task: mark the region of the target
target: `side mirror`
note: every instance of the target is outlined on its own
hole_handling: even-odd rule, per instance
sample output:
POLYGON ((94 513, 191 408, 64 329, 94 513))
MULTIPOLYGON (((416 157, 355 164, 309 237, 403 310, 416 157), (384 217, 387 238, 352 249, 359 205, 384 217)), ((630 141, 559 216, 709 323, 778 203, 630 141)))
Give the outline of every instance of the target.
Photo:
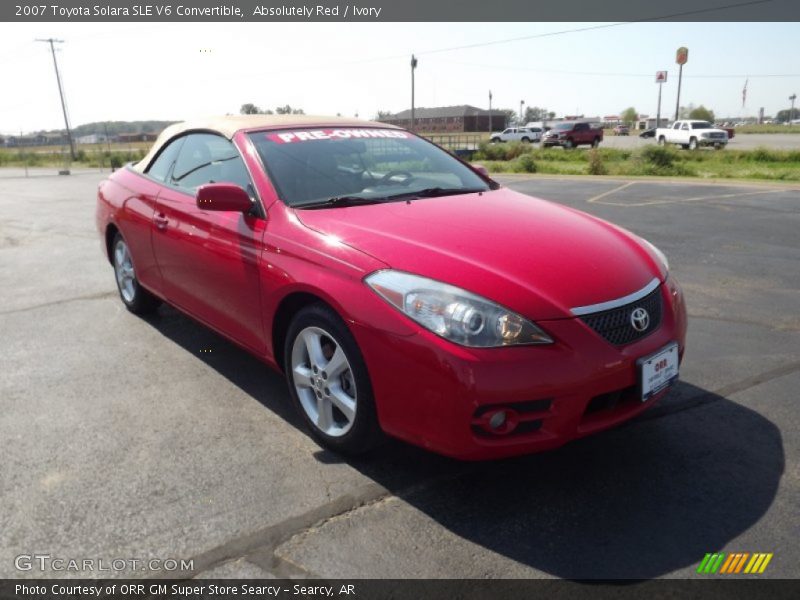
POLYGON ((485 177, 489 178, 490 176, 488 171, 483 165, 477 164, 471 164, 472 168, 485 177))
POLYGON ((252 208, 253 203, 246 191, 239 186, 231 183, 211 183, 200 186, 196 193, 196 203, 199 209, 214 211, 248 212, 252 208))

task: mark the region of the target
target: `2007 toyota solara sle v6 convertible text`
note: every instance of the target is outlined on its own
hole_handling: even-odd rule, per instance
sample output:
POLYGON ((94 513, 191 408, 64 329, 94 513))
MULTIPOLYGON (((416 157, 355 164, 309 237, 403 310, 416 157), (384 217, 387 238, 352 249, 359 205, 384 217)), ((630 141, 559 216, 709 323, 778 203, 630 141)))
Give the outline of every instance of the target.
POLYGON ((683 354, 687 321, 683 295, 662 253, 643 238, 588 214, 500 187, 482 168, 467 164, 415 134, 378 122, 296 116, 238 116, 177 124, 165 129, 145 159, 115 172, 99 186, 96 218, 104 249, 113 268, 123 304, 138 315, 167 302, 284 372, 292 399, 313 435, 326 446, 344 454, 370 449, 387 434, 440 453, 464 459, 487 459, 545 450, 625 421, 659 400, 676 379, 683 354))

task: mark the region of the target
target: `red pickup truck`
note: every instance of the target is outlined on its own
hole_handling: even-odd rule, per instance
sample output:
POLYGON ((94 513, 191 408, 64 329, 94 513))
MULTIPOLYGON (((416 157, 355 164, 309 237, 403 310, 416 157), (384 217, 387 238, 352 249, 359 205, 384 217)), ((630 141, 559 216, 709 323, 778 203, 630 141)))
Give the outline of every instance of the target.
POLYGON ((543 147, 562 146, 567 149, 575 148, 580 145, 590 145, 597 148, 603 139, 603 129, 594 127, 590 123, 584 122, 562 122, 554 125, 543 137, 541 142, 543 147))

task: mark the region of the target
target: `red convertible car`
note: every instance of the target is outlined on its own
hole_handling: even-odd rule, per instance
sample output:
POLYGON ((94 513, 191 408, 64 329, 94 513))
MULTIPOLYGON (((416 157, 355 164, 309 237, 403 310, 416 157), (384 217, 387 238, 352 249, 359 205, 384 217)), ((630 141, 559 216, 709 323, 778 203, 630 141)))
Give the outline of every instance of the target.
POLYGON ((117 171, 99 185, 96 222, 124 304, 132 313, 145 313, 166 301, 285 373, 292 399, 316 439, 333 450, 349 454, 372 448, 385 434, 461 459, 495 458, 552 448, 627 420, 658 401, 677 378, 687 324, 683 295, 663 254, 646 240, 588 214, 503 188, 478 167, 473 167, 408 131, 381 123, 293 115, 289 116, 239 116, 173 125, 163 132, 144 160, 117 171))

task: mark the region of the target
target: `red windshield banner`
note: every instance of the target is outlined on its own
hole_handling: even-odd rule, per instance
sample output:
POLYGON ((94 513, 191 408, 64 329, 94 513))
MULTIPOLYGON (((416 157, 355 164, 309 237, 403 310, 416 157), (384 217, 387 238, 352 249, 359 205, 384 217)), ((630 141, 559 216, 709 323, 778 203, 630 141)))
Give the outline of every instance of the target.
POLYGON ((362 129, 348 128, 346 129, 330 129, 310 130, 290 131, 275 133, 269 133, 265 136, 273 142, 281 144, 321 140, 350 139, 384 138, 399 139, 407 139, 411 137, 408 133, 400 130, 382 129, 362 129))

